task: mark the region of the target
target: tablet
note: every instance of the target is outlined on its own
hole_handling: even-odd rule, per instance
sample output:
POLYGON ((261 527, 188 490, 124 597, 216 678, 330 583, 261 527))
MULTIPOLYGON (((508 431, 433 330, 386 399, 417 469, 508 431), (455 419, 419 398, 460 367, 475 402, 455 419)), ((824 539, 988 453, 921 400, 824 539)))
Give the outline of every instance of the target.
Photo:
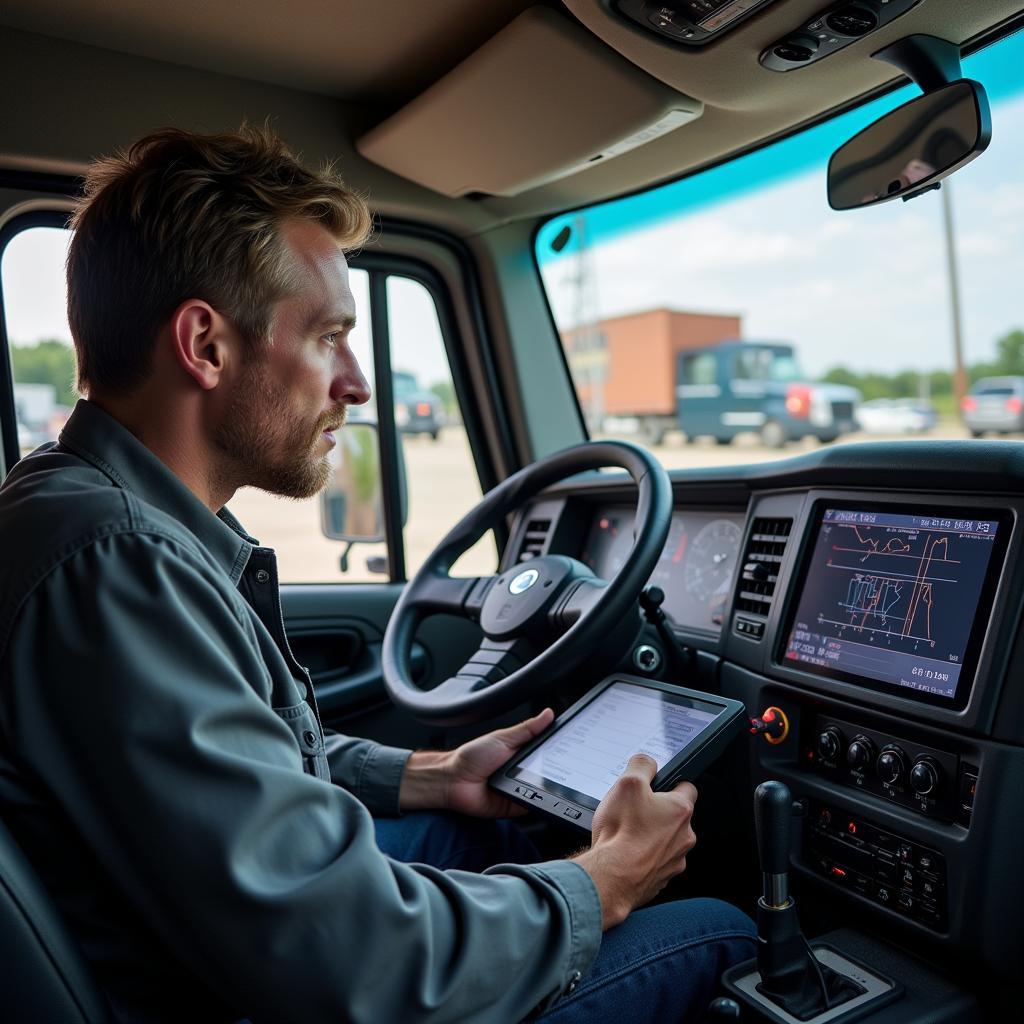
POLYGON ((589 832, 596 807, 622 773, 630 756, 641 751, 651 756, 659 767, 652 786, 655 791, 669 789, 682 780, 695 778, 718 757, 737 734, 750 728, 745 706, 740 701, 635 676, 619 674, 608 677, 556 719, 554 723, 490 778, 490 786, 519 802, 589 832))

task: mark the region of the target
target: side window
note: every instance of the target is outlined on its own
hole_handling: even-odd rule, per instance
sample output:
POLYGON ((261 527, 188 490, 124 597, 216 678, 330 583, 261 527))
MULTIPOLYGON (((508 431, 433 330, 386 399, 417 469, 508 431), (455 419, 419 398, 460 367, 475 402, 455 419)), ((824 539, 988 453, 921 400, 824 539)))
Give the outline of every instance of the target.
MULTIPOLYGON (((412 278, 392 275, 387 280, 391 366, 394 392, 394 413, 403 452, 408 491, 408 513, 404 530, 406 573, 411 576, 441 539, 481 498, 481 489, 465 427, 457 401, 435 301, 425 286, 412 278)), ((480 575, 496 571, 497 552, 492 533, 487 535, 458 561, 454 573, 480 575)))
POLYGON ((75 361, 67 319, 64 268, 70 232, 62 227, 31 227, 16 234, 3 251, 0 272, 13 379, 19 450, 22 455, 56 437, 78 397, 74 389, 75 361))
POLYGON ((706 386, 716 384, 716 356, 711 353, 703 353, 698 355, 684 357, 683 364, 683 383, 687 385, 706 386))
POLYGON ((740 352, 734 357, 732 379, 734 380, 764 382, 773 379, 783 379, 776 377, 774 363, 777 358, 774 352, 770 350, 757 348, 740 352))
MULTIPOLYGON (((404 535, 406 573, 412 575, 441 538, 482 496, 479 480, 456 396, 436 305, 428 289, 408 276, 389 275, 386 283, 394 407, 385 414, 394 417, 402 453, 406 516, 404 535)), ((57 227, 29 227, 14 236, 0 255, 0 275, 13 378, 19 449, 22 455, 57 436, 78 397, 74 389, 75 360, 66 314, 65 262, 71 231, 57 227)), ((298 502, 245 487, 228 504, 249 532, 278 552, 282 582, 382 582, 388 579, 388 553, 385 541, 352 544, 328 536, 355 527, 361 535, 384 535, 380 515, 358 516, 338 514, 340 506, 317 497, 298 502)), ((350 409, 350 427, 338 432, 339 452, 348 452, 348 464, 339 459, 338 484, 371 490, 380 473, 371 433, 354 429, 362 420, 377 424, 380 413, 373 398, 367 406, 350 409)), ((368 270, 352 268, 350 281, 357 307, 357 322, 349 341, 368 380, 374 382, 374 349, 368 270)), ((498 552, 490 534, 460 560, 455 572, 481 574, 495 570, 498 552)))

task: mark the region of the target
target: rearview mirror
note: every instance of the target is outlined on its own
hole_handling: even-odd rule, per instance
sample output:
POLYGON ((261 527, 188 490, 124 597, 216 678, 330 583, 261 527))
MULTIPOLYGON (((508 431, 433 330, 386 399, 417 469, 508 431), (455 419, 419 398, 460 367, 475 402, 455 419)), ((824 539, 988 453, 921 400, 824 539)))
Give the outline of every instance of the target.
POLYGON ((377 427, 375 423, 351 423, 335 432, 336 446, 331 452, 332 478, 320 496, 321 529, 326 537, 341 541, 375 543, 384 541, 383 506, 377 427))
POLYGON ((987 148, 991 137, 991 123, 987 97, 981 85, 969 79, 959 79, 906 103, 863 130, 833 154, 828 167, 828 200, 834 210, 844 210, 875 204, 899 197, 907 199, 938 186, 939 181, 972 160, 987 148))

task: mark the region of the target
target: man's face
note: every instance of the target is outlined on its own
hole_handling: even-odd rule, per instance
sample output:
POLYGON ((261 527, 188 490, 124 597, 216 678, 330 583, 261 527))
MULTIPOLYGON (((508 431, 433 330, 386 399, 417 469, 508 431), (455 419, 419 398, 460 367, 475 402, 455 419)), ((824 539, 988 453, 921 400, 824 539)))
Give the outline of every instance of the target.
POLYGON ((232 383, 232 393, 213 439, 229 463, 229 471, 239 486, 252 486, 287 497, 308 498, 322 489, 329 478, 329 453, 335 442, 331 432, 344 424, 348 405, 366 403, 371 391, 349 346, 349 334, 355 322, 355 302, 349 285, 347 261, 337 241, 319 224, 296 220, 282 229, 282 242, 292 254, 297 285, 292 295, 277 304, 272 321, 271 340, 249 356, 232 383))

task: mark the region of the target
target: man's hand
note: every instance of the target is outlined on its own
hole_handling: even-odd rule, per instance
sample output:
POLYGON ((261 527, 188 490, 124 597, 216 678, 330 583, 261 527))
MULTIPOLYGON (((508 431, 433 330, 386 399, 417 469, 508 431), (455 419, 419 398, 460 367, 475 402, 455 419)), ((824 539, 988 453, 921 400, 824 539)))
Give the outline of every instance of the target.
POLYGON ((489 787, 487 783, 489 777, 527 743, 549 726, 555 717, 552 709, 548 708, 539 714, 516 725, 491 732, 468 742, 449 752, 416 751, 411 755, 402 778, 399 799, 400 809, 443 809, 483 818, 511 817, 526 814, 526 809, 489 787))
POLYGON ((636 754, 629 761, 625 771, 597 808, 593 822, 591 847, 574 858, 591 875, 601 899, 604 930, 621 923, 634 909, 652 900, 671 879, 685 869, 685 857, 697 841, 690 824, 697 792, 690 782, 682 782, 670 792, 654 793, 650 785, 657 772, 656 761, 644 754, 636 754))

